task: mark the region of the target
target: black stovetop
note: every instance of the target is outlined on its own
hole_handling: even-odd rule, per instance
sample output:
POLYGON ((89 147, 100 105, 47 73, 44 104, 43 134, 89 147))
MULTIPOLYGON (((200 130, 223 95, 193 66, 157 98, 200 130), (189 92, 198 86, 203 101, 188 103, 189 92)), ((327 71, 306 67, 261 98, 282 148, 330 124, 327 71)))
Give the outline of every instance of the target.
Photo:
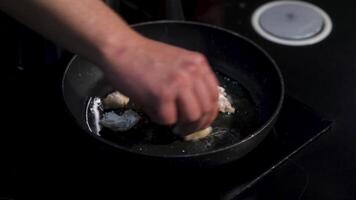
MULTIPOLYGON (((186 174, 183 179, 179 176, 173 179, 179 182, 189 176, 196 177, 184 186, 195 189, 191 190, 187 189, 183 197, 187 198, 192 196, 216 199, 230 199, 241 198, 247 195, 259 184, 263 184, 263 180, 267 177, 276 172, 287 162, 300 151, 316 139, 330 130, 332 122, 326 119, 318 114, 309 107, 292 97, 287 96, 280 117, 272 131, 264 141, 254 150, 245 157, 239 160, 218 168, 195 171, 182 171, 186 174)), ((177 184, 174 188, 178 188, 177 184)), ((301 189, 299 192, 302 193, 301 189)))
MULTIPOLYGON (((339 2, 315 0, 309 1, 324 9, 332 18, 334 29, 327 39, 315 45, 303 47, 290 47, 274 44, 263 39, 254 32, 250 25, 250 17, 253 10, 266 1, 262 0, 246 1, 224 0, 190 1, 191 2, 204 2, 204 6, 195 11, 187 7, 187 19, 200 21, 225 27, 250 38, 267 50, 279 65, 285 78, 287 91, 290 95, 287 99, 279 120, 274 130, 258 148, 241 161, 219 168, 194 174, 186 171, 164 171, 147 169, 143 166, 131 166, 119 159, 117 154, 87 137, 72 120, 61 99, 60 78, 64 63, 53 65, 39 65, 28 70, 16 69, 13 63, 4 65, 5 71, 1 79, 5 94, 3 114, 8 118, 4 124, 12 129, 3 133, 5 143, 5 163, 10 163, 10 168, 3 170, 5 175, 10 175, 7 187, 1 187, 0 197, 34 196, 55 197, 76 193, 105 195, 110 194, 120 198, 124 194, 142 197, 156 195, 168 199, 175 197, 185 199, 195 196, 211 199, 218 196, 227 198, 241 194, 240 198, 256 199, 356 199, 355 187, 356 183, 356 156, 354 122, 356 118, 356 92, 354 85, 356 78, 356 27, 354 23, 356 4, 351 0, 339 2), (334 121, 330 133, 316 140, 330 124, 323 116, 334 121), (306 146, 296 154, 292 152, 314 139, 314 144, 306 146), (249 188, 249 183, 261 176, 265 177, 249 188), (44 196, 43 191, 50 192, 51 196, 44 196), (305 104, 309 105, 314 109, 309 109, 305 104), (297 97, 298 102, 291 96, 297 97), (177 181, 184 180, 183 184, 177 181), (15 190, 10 190, 12 185, 15 190)), ((15 40, 7 30, 2 28, 2 52, 3 58, 13 58, 16 51, 12 44, 15 40)), ((136 19, 131 22, 137 22, 143 19, 136 19)))
POLYGON ((22 181, 37 180, 32 186, 40 187, 50 191, 59 189, 45 184, 64 181, 75 180, 84 185, 97 183, 97 188, 109 188, 108 193, 120 192, 121 195, 129 195, 133 198, 147 198, 162 199, 166 198, 166 194, 174 194, 175 198, 187 198, 230 199, 234 197, 247 195, 258 184, 273 173, 278 172, 279 168, 309 144, 328 131, 331 126, 331 121, 320 115, 312 109, 291 96, 287 95, 279 118, 273 130, 257 148, 243 158, 223 166, 207 169, 182 169, 175 167, 150 165, 134 160, 128 156, 89 137, 75 122, 67 110, 61 97, 60 88, 61 71, 65 65, 61 64, 57 66, 49 66, 32 71, 20 71, 14 72, 14 81, 12 89, 9 94, 12 98, 8 101, 10 118, 16 118, 17 113, 11 112, 15 106, 23 111, 23 116, 26 121, 23 126, 14 128, 15 135, 13 135, 20 145, 15 151, 20 161, 15 168, 19 173, 17 178, 22 181), (25 105, 20 103, 23 95, 33 97, 28 99, 25 105), (91 178, 89 182, 76 179, 87 175, 91 178), (107 185, 105 176, 116 182, 107 185), (174 191, 183 186, 178 194, 174 191), (137 190, 146 192, 137 193, 137 190), (158 189, 164 191, 158 193, 158 189))

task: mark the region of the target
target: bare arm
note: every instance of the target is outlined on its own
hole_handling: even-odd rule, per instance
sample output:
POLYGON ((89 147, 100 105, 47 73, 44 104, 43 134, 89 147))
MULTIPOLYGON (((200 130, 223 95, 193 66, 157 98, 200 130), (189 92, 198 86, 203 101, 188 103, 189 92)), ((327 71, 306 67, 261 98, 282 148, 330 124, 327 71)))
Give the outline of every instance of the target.
POLYGON ((103 56, 104 52, 110 48, 125 49, 127 45, 134 41, 138 34, 131 30, 127 24, 100 0, 28 0, 19 2, 11 0, 0 0, 0 8, 13 17, 60 45, 91 60, 97 62, 100 60, 97 56, 103 56))
POLYGON ((102 67, 107 77, 116 88, 141 105, 145 111, 154 121, 163 124, 177 124, 181 133, 188 133, 208 126, 216 117, 218 108, 217 103, 217 81, 205 57, 201 54, 147 39, 135 32, 117 15, 101 1, 97 0, 28 0, 24 1, 0 0, 0 8, 10 15, 65 48, 84 57, 102 67))

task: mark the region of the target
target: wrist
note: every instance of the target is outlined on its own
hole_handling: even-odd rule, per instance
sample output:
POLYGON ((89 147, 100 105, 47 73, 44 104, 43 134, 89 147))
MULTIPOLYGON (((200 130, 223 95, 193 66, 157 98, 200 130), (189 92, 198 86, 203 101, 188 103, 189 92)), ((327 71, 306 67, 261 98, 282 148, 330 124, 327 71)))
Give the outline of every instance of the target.
POLYGON ((120 36, 115 35, 111 35, 106 38, 103 43, 99 47, 100 61, 99 65, 102 66, 105 71, 107 70, 111 71, 112 65, 116 68, 125 67, 121 64, 128 60, 130 55, 137 50, 144 40, 144 37, 132 30, 126 32, 128 33, 120 34, 120 36))

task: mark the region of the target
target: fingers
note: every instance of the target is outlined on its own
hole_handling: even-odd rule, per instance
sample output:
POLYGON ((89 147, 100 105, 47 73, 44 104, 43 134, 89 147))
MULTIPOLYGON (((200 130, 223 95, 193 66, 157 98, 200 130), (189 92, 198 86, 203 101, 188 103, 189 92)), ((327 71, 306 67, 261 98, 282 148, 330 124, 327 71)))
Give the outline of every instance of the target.
POLYGON ((181 135, 185 135, 188 134, 197 129, 197 123, 201 117, 202 116, 202 112, 199 99, 197 99, 193 89, 194 84, 193 83, 190 79, 190 78, 187 73, 186 79, 181 79, 185 82, 182 82, 182 86, 179 90, 178 96, 177 98, 178 120, 175 128, 175 132, 181 135))
POLYGON ((215 115, 215 111, 218 104, 213 101, 212 102, 211 95, 209 89, 205 83, 200 79, 196 80, 196 81, 194 89, 196 98, 198 99, 202 115, 198 122, 197 129, 199 130, 207 127, 214 119, 213 120, 213 115, 215 115))
POLYGON ((210 72, 205 72, 204 76, 203 77, 205 85, 206 83, 207 91, 209 91, 210 100, 216 103, 217 105, 218 99, 218 87, 219 85, 216 77, 214 73, 212 71, 210 72))
MULTIPOLYGON (((164 125, 176 125, 174 132, 175 132, 183 136, 208 127, 216 117, 218 113, 218 82, 207 60, 201 53, 189 52, 184 55, 179 62, 165 63, 165 67, 164 70, 173 70, 174 72, 169 72, 165 80, 154 85, 154 94, 152 98, 144 98, 147 99, 151 99, 151 102, 145 102, 144 104, 151 107, 147 108, 143 108, 154 122, 164 125)), ((156 77, 160 78, 163 76, 158 76, 156 77)), ((152 86, 147 87, 152 89, 152 86)))
POLYGON ((153 102, 152 102, 147 105, 154 105, 148 108, 145 108, 146 113, 150 116, 151 120, 159 124, 166 125, 172 125, 176 123, 177 119, 177 111, 175 98, 176 94, 175 94, 174 90, 169 87, 161 87, 161 88, 157 93, 153 99, 153 102))
POLYGON ((205 128, 212 123, 212 122, 216 117, 218 113, 218 81, 207 60, 201 53, 197 53, 198 57, 199 58, 195 59, 200 68, 197 71, 196 77, 201 77, 196 79, 195 88, 195 93, 197 97, 200 101, 201 108, 203 111, 203 115, 200 121, 199 129, 205 128))
POLYGON ((194 52, 193 52, 191 53, 190 54, 190 61, 186 62, 185 65, 186 69, 190 71, 190 73, 194 74, 194 77, 197 79, 201 78, 204 83, 206 86, 212 100, 217 102, 218 98, 218 91, 217 87, 218 85, 218 81, 215 75, 206 58, 203 54, 194 52))
POLYGON ((177 116, 176 105, 174 101, 169 101, 171 102, 165 102, 160 105, 156 105, 158 106, 154 108, 156 109, 148 109, 147 114, 150 116, 151 120, 159 124, 164 125, 171 125, 175 124, 177 120, 177 116))
POLYGON ((191 79, 192 85, 187 89, 179 93, 178 108, 178 113, 179 117, 178 119, 178 123, 175 130, 176 131, 183 135, 205 128, 211 124, 216 117, 218 113, 218 98, 217 81, 205 58, 198 54, 194 55, 198 55, 192 62, 186 63, 185 67, 189 73, 191 79))

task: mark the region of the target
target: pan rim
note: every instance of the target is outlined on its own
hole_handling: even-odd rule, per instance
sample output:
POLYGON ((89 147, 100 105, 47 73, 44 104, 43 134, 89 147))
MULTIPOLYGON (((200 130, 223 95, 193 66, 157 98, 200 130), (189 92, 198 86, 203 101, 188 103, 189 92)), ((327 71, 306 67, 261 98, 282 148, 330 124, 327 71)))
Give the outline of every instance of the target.
MULTIPOLYGON (((269 54, 269 53, 253 41, 252 40, 233 31, 222 27, 210 24, 199 22, 192 21, 172 20, 155 20, 157 21, 152 21, 133 24, 131 27, 133 28, 146 25, 155 24, 168 24, 166 23, 175 24, 185 24, 196 25, 214 29, 222 31, 235 36, 244 40, 255 47, 257 49, 272 63, 273 67, 277 74, 279 78, 280 88, 280 95, 277 106, 274 110, 273 114, 269 117, 267 121, 262 124, 259 128, 248 136, 236 143, 232 144, 216 149, 209 151, 197 153, 185 154, 166 154, 162 155, 152 154, 144 152, 140 152, 132 149, 121 146, 109 140, 102 138, 102 137, 92 133, 87 128, 86 132, 93 137, 107 144, 124 151, 144 156, 147 156, 159 158, 187 158, 196 157, 214 154, 225 150, 230 149, 243 143, 255 137, 260 134, 272 124, 278 116, 282 107, 284 101, 285 95, 285 85, 283 76, 281 71, 279 67, 273 58, 269 54)), ((66 67, 62 81, 62 93, 64 97, 64 90, 65 80, 68 72, 71 65, 76 59, 81 58, 75 54, 66 67)))

